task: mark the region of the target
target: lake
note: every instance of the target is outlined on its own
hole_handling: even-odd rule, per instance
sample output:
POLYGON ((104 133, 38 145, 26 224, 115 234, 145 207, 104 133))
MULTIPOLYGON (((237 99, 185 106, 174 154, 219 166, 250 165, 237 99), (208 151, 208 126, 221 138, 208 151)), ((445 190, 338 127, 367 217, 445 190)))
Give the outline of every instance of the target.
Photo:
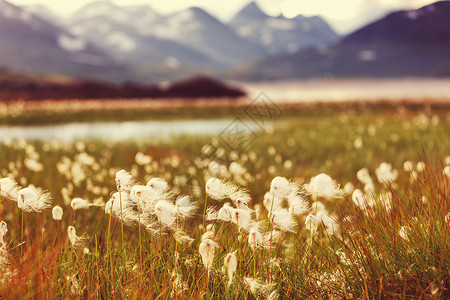
MULTIPOLYGON (((21 139, 26 140, 32 140, 49 141, 57 139, 62 142, 70 142, 80 139, 99 139, 115 141, 128 140, 137 140, 147 138, 169 139, 181 135, 202 135, 207 136, 218 135, 225 131, 233 123, 233 119, 213 119, 211 120, 188 120, 166 121, 144 121, 122 122, 73 123, 43 126, 0 126, 0 136, 4 142, 7 139, 17 140, 21 139)), ((250 123, 245 124, 252 130, 258 130, 256 124, 250 123)))

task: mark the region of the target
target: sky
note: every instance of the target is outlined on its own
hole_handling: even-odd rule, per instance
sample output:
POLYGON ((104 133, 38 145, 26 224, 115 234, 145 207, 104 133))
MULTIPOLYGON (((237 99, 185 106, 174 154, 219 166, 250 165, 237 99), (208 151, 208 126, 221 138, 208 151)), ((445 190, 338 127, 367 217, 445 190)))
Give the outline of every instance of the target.
MULTIPOLYGON (((320 15, 331 21, 338 23, 355 20, 369 16, 377 17, 387 11, 401 9, 411 9, 418 8, 436 1, 424 0, 257 0, 258 5, 267 13, 271 15, 278 15, 282 12, 285 17, 294 17, 299 14, 306 16, 320 15)), ((220 19, 226 21, 230 19, 234 14, 252 0, 138 0, 108 0, 118 5, 148 5, 158 12, 166 14, 182 10, 188 7, 195 6, 201 7, 214 15, 220 19)), ((10 2, 17 5, 40 4, 45 5, 54 12, 62 16, 68 16, 88 3, 96 1, 94 0, 7 0, 10 2)))

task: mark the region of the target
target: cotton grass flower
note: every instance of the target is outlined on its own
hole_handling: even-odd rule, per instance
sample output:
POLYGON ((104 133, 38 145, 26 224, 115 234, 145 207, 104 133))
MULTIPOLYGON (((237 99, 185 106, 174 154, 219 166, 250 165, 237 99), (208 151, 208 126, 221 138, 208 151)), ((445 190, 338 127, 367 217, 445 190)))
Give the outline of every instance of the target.
POLYGON ((396 170, 392 170, 392 165, 388 163, 383 162, 375 169, 376 176, 379 182, 384 184, 388 184, 392 183, 396 181, 398 177, 398 171, 396 170))
POLYGON ((287 199, 289 204, 289 211, 291 215, 295 216, 307 213, 310 209, 309 203, 303 198, 304 197, 296 192, 298 191, 294 189, 289 195, 287 199))
POLYGON ((54 206, 52 210, 52 218, 57 221, 63 220, 62 219, 63 213, 63 209, 59 206, 54 206))
POLYGON ((235 209, 232 207, 230 203, 225 203, 222 207, 218 212, 217 219, 226 222, 230 222, 232 221, 232 217, 235 209))
POLYGON ((306 218, 305 222, 306 228, 308 231, 315 232, 320 224, 321 224, 321 219, 316 216, 312 214, 309 214, 306 218))
POLYGON ((135 161, 138 165, 143 166, 148 164, 151 163, 152 158, 150 156, 146 155, 141 152, 137 152, 135 156, 135 161))
POLYGON ((15 201, 17 201, 18 193, 20 189, 19 185, 12 179, 7 177, 5 178, 0 179, 0 197, 15 201))
POLYGON ((178 197, 176 201, 175 202, 175 206, 177 210, 177 214, 182 218, 186 219, 194 217, 195 214, 198 208, 198 203, 191 200, 190 196, 186 195, 184 196, 178 197))
POLYGON ((46 209, 51 207, 52 201, 51 195, 46 192, 39 192, 36 188, 32 187, 28 187, 20 190, 19 189, 17 201, 18 203, 18 207, 22 210, 28 212, 41 212, 46 209))
POLYGON ((409 236, 411 232, 411 228, 407 226, 402 226, 399 231, 399 233, 400 237, 406 241, 410 241, 410 237, 409 236))
POLYGON ((355 189, 354 185, 352 184, 354 183, 348 182, 344 185, 343 189, 343 193, 346 195, 350 196, 353 192, 355 189))
POLYGON ((420 173, 424 172, 426 168, 426 166, 425 162, 421 161, 417 163, 416 166, 416 170, 420 173))
POLYGON ((248 236, 248 243, 252 251, 254 252, 263 245, 263 237, 258 228, 259 226, 256 224, 255 224, 250 228, 248 236))
POLYGON ((403 164, 403 170, 406 172, 412 172, 414 170, 414 166, 413 162, 409 161, 405 161, 403 164))
POLYGON ((342 194, 338 184, 327 174, 322 173, 313 177, 312 177, 308 183, 304 185, 305 191, 315 199, 316 197, 331 198, 339 198, 342 194))
POLYGON ((277 176, 273 179, 271 183, 271 187, 269 192, 265 194, 263 203, 266 208, 270 213, 275 210, 280 210, 284 205, 284 200, 288 200, 287 201, 291 215, 299 215, 304 213, 309 210, 309 205, 300 193, 300 189, 297 184, 288 180, 284 177, 277 176))
POLYGON ((231 221, 235 224, 240 228, 245 230, 248 231, 248 229, 251 225, 252 224, 252 220, 251 215, 249 211, 244 209, 233 209, 231 217, 231 221))
POLYGON ((276 197, 281 198, 287 198, 290 193, 292 189, 292 187, 289 181, 284 177, 277 176, 272 180, 270 188, 270 193, 276 197))
POLYGON ((6 241, 5 237, 7 232, 8 232, 7 223, 3 221, 1 221, 0 224, 0 248, 6 247, 6 241))
POLYGON ((292 216, 287 209, 281 209, 273 212, 271 218, 270 216, 270 221, 272 222, 275 227, 285 232, 295 232, 294 228, 295 228, 297 224, 296 224, 295 220, 292 219, 292 216))
POLYGON ((443 171, 443 175, 444 175, 448 178, 446 179, 450 179, 450 166, 448 165, 444 167, 443 171))
POLYGON ((352 202, 361 209, 365 209, 368 207, 367 198, 365 194, 359 189, 357 189, 353 192, 352 197, 352 202))
POLYGON ((95 200, 94 203, 91 203, 87 200, 80 198, 73 198, 71 202, 71 206, 73 210, 87 209, 92 206, 103 206, 104 204, 102 200, 100 199, 95 200))
POLYGON ((276 285, 273 283, 264 283, 262 280, 248 277, 243 279, 245 280, 244 281, 250 290, 250 291, 253 295, 257 297, 258 296, 266 297, 272 294, 274 289, 276 285))
POLYGON ((168 201, 164 200, 163 200, 156 202, 155 209, 155 214, 157 217, 160 224, 166 227, 173 228, 176 221, 177 215, 177 209, 173 204, 168 201))
POLYGON ((237 186, 231 182, 224 182, 214 176, 207 181, 205 186, 206 192, 210 197, 216 200, 220 201, 225 199, 229 199, 235 202, 239 200, 247 204, 251 202, 251 198, 246 190, 237 186))
MULTIPOLYGON (((133 202, 132 202, 129 194, 125 192, 117 192, 112 195, 110 199, 105 205, 105 214, 110 214, 110 213, 124 224, 128 226, 131 226, 140 221, 139 220, 138 214, 133 202)), ((141 223, 146 226, 151 225, 143 221, 146 220, 141 219, 141 223)))
POLYGON ((227 271, 228 279, 228 287, 230 287, 231 286, 234 274, 236 272, 237 266, 237 258, 234 252, 230 252, 232 253, 228 253, 224 258, 224 266, 227 271))
POLYGON ((167 191, 169 187, 169 184, 163 179, 155 177, 149 180, 146 185, 151 188, 156 192, 161 194, 167 191))
POLYGON ((283 208, 283 199, 274 195, 273 195, 270 191, 265 193, 263 201, 263 204, 267 211, 273 210, 277 210, 283 208))
POLYGON ((212 267, 215 255, 215 248, 219 246, 218 245, 217 243, 210 239, 205 239, 200 243, 199 248, 199 254, 201 255, 202 261, 209 274, 212 267))
POLYGON ((68 227, 67 231, 69 240, 71 244, 75 249, 79 249, 84 248, 86 237, 84 236, 77 236, 76 231, 76 229, 72 226, 68 226, 68 227))
POLYGON ((336 220, 327 214, 323 212, 322 212, 317 215, 317 216, 325 227, 325 229, 328 235, 330 236, 335 234, 339 232, 340 227, 336 220))
POLYGON ((372 184, 372 179, 367 168, 363 168, 359 170, 356 175, 358 180, 365 185, 368 184, 372 184))
POLYGON ((132 187, 135 183, 135 182, 131 174, 127 171, 122 169, 116 173, 115 178, 117 189, 119 191, 123 192, 127 192, 129 193, 132 187))
POLYGON ((154 207, 157 202, 161 200, 169 200, 171 195, 167 193, 162 193, 149 186, 138 185, 134 185, 131 189, 130 194, 130 200, 138 206, 140 211, 146 212, 150 214, 154 214, 154 207))

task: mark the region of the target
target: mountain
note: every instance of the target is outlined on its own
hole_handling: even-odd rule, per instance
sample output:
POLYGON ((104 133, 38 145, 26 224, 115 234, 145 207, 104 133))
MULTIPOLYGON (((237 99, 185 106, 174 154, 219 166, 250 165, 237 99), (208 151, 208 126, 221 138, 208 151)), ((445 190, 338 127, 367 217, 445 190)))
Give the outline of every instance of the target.
POLYGON ((159 15, 148 7, 131 6, 127 7, 117 6, 107 0, 89 4, 76 13, 67 24, 72 33, 101 45, 105 50, 121 61, 127 63, 145 73, 145 68, 149 72, 154 69, 178 72, 183 69, 196 70, 228 67, 262 54, 260 49, 237 36, 232 30, 200 8, 191 8, 165 16, 159 15))
POLYGON ((38 17, 45 20, 49 21, 54 24, 61 25, 62 23, 63 18, 58 15, 45 6, 40 4, 35 4, 31 5, 26 5, 20 6, 21 9, 38 17))
POLYGON ((186 10, 168 16, 160 22, 154 24, 152 29, 155 35, 159 37, 177 41, 191 47, 201 53, 202 53, 214 61, 226 66, 236 64, 262 54, 260 48, 250 43, 236 35, 228 26, 222 23, 202 9, 197 7, 193 7, 186 10))
POLYGON ((8 67, 19 70, 50 74, 63 74, 73 76, 101 77, 110 80, 115 80, 117 75, 125 70, 117 65, 111 57, 93 44, 81 38, 75 36, 58 26, 4 0, 0 0, 0 67, 8 67))
POLYGON ((257 79, 262 77, 258 74, 264 74, 265 78, 296 78, 326 76, 346 77, 417 76, 450 76, 450 18, 450 1, 440 1, 416 10, 400 11, 395 12, 354 32, 346 37, 337 45, 327 48, 308 49, 295 54, 280 56, 263 60, 245 70, 240 73, 242 77, 257 79))
POLYGON ((302 49, 309 47, 325 46, 335 43, 339 37, 323 19, 317 16, 311 17, 305 17, 300 15, 292 19, 285 18, 281 15, 276 17, 268 16, 259 8, 254 1, 243 8, 229 23, 238 35, 250 42, 260 45, 265 51, 265 53, 273 55, 288 53, 294 53, 302 49))

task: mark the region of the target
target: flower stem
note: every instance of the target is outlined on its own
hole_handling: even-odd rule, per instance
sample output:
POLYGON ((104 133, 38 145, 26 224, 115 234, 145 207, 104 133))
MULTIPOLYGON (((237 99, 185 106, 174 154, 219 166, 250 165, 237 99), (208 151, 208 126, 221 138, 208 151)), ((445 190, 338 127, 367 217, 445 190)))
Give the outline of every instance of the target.
POLYGON ((126 259, 124 247, 124 232, 123 227, 124 229, 123 218, 123 213, 121 192, 120 185, 119 188, 119 198, 120 202, 121 218, 121 235, 122 249, 123 265, 123 269, 125 272, 126 264, 126 259))
POLYGON ((203 226, 205 229, 205 217, 206 213, 207 199, 207 193, 205 193, 204 209, 203 220, 203 226))
POLYGON ((271 253, 271 249, 273 233, 273 221, 272 219, 271 226, 271 233, 270 238, 269 249, 268 266, 268 273, 267 271, 268 282, 270 282, 270 269, 271 253))
POLYGON ((141 234, 141 230, 140 213, 140 202, 138 198, 138 223, 139 221, 138 228, 139 242, 140 256, 139 256, 141 263, 141 268, 142 266, 142 245, 141 234))

